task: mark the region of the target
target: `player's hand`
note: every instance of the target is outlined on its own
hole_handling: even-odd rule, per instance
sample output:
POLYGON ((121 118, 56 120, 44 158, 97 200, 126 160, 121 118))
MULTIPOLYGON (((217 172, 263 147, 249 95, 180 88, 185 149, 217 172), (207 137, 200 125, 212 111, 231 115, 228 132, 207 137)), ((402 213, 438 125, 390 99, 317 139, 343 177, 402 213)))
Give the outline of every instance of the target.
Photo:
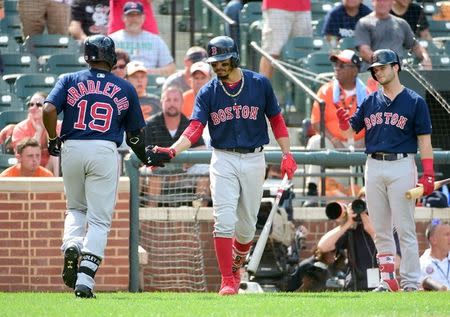
POLYGON ((344 131, 348 130, 350 127, 349 121, 350 117, 348 111, 345 109, 341 107, 337 109, 336 114, 339 121, 339 128, 344 131))
POLYGON ((168 163, 176 155, 176 151, 173 149, 155 146, 149 146, 146 148, 147 162, 147 166, 161 167, 165 167, 164 163, 168 163))
POLYGON ((423 172, 423 176, 419 179, 418 184, 422 184, 424 191, 423 195, 426 196, 431 194, 434 190, 434 184, 435 178, 433 166, 433 159, 423 159, 422 162, 423 172))
POLYGON ((62 143, 60 137, 56 136, 58 137, 56 137, 52 139, 49 138, 48 143, 48 150, 50 155, 58 157, 61 153, 61 145, 62 143))
POLYGON ((297 165, 292 155, 292 153, 288 152, 290 153, 285 153, 282 158, 280 170, 282 178, 286 173, 288 177, 288 179, 292 179, 292 178, 294 174, 297 169, 297 165))

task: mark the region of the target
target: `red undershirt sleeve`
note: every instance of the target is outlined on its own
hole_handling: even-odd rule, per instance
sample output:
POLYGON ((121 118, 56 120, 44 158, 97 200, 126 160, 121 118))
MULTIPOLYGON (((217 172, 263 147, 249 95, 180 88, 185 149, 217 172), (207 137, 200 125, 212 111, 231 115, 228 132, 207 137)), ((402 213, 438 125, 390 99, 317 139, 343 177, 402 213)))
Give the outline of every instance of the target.
POLYGON ((288 131, 283 116, 279 112, 278 114, 274 116, 269 118, 270 123, 276 140, 282 137, 289 137, 288 131))
POLYGON ((203 125, 200 121, 196 120, 191 120, 189 125, 184 131, 182 134, 183 135, 190 141, 192 145, 197 143, 197 142, 200 138, 203 132, 205 125, 203 125))

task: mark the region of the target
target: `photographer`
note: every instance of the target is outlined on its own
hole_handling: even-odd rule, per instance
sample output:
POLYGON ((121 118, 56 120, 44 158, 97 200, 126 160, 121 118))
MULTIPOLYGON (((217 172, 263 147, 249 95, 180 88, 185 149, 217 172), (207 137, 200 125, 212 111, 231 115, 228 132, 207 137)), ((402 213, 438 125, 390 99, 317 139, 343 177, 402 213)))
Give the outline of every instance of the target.
POLYGON ((338 251, 346 250, 348 259, 347 264, 345 290, 352 290, 357 291, 368 290, 376 287, 379 282, 379 275, 377 267, 376 253, 377 253, 373 240, 375 236, 375 231, 367 212, 365 203, 362 199, 358 199, 348 206, 337 203, 331 203, 327 206, 326 210, 328 218, 335 219, 340 225, 325 234, 320 240, 318 244, 318 248, 322 253, 334 250, 338 251))

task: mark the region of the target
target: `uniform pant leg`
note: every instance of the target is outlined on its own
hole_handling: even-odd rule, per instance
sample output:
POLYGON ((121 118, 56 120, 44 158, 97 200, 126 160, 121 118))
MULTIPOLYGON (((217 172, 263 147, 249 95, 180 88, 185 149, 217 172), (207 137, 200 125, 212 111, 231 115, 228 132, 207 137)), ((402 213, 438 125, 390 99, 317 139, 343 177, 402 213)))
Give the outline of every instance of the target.
POLYGON ((265 177, 265 159, 263 151, 258 153, 241 155, 241 169, 239 175, 239 179, 241 186, 241 191, 237 208, 237 219, 235 236, 240 243, 245 244, 253 240, 256 228, 257 217, 261 203, 261 201, 263 194, 263 185, 265 177))
POLYGON ((78 141, 68 141, 63 144, 61 158, 61 165, 63 174, 64 188, 66 199, 66 208, 67 208, 64 226, 63 243, 61 249, 64 251, 68 246, 76 245, 80 251, 81 250, 84 238, 86 227, 86 220, 87 204, 85 194, 85 176, 83 164, 83 153, 77 146, 78 141))
POLYGON ((213 235, 216 237, 233 238, 235 232, 236 216, 236 212, 240 191, 240 187, 238 177, 238 170, 235 168, 238 166, 239 162, 237 154, 219 150, 213 150, 210 165, 211 193, 213 204, 214 228, 213 235))
POLYGON ((82 251, 84 253, 91 253, 103 259, 111 224, 113 214, 116 203, 119 175, 119 162, 116 145, 111 142, 100 141, 100 143, 93 143, 92 155, 86 164, 86 170, 88 174, 86 178, 86 196, 88 209, 87 216, 88 227, 82 251))
POLYGON ((375 243, 378 253, 386 253, 395 254, 395 243, 393 237, 393 223, 387 190, 387 180, 385 176, 386 170, 390 172, 389 165, 390 162, 374 160, 369 156, 366 161, 365 176, 366 199, 369 216, 373 223, 376 232, 375 243))
POLYGON ((388 190, 389 200, 395 225, 396 225, 400 243, 400 248, 402 255, 400 266, 401 287, 413 287, 417 289, 421 273, 420 269, 418 243, 417 239, 415 222, 414 218, 415 200, 409 200, 404 197, 404 193, 415 186, 417 179, 417 169, 414 160, 414 155, 410 155, 406 158, 392 162, 391 170, 395 171, 391 182, 388 186, 388 190))

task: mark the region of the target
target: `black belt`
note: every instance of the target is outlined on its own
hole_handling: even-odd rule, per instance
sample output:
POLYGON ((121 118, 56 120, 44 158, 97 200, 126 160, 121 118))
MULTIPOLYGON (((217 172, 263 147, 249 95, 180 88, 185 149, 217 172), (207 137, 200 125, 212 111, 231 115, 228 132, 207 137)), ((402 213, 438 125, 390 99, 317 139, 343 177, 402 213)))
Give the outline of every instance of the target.
POLYGON ((258 152, 262 152, 263 148, 263 146, 256 148, 227 148, 222 150, 233 152, 242 154, 246 154, 258 152))
POLYGON ((374 159, 379 160, 391 161, 395 161, 406 157, 409 155, 406 153, 382 153, 376 152, 378 153, 373 153, 369 155, 374 159))

